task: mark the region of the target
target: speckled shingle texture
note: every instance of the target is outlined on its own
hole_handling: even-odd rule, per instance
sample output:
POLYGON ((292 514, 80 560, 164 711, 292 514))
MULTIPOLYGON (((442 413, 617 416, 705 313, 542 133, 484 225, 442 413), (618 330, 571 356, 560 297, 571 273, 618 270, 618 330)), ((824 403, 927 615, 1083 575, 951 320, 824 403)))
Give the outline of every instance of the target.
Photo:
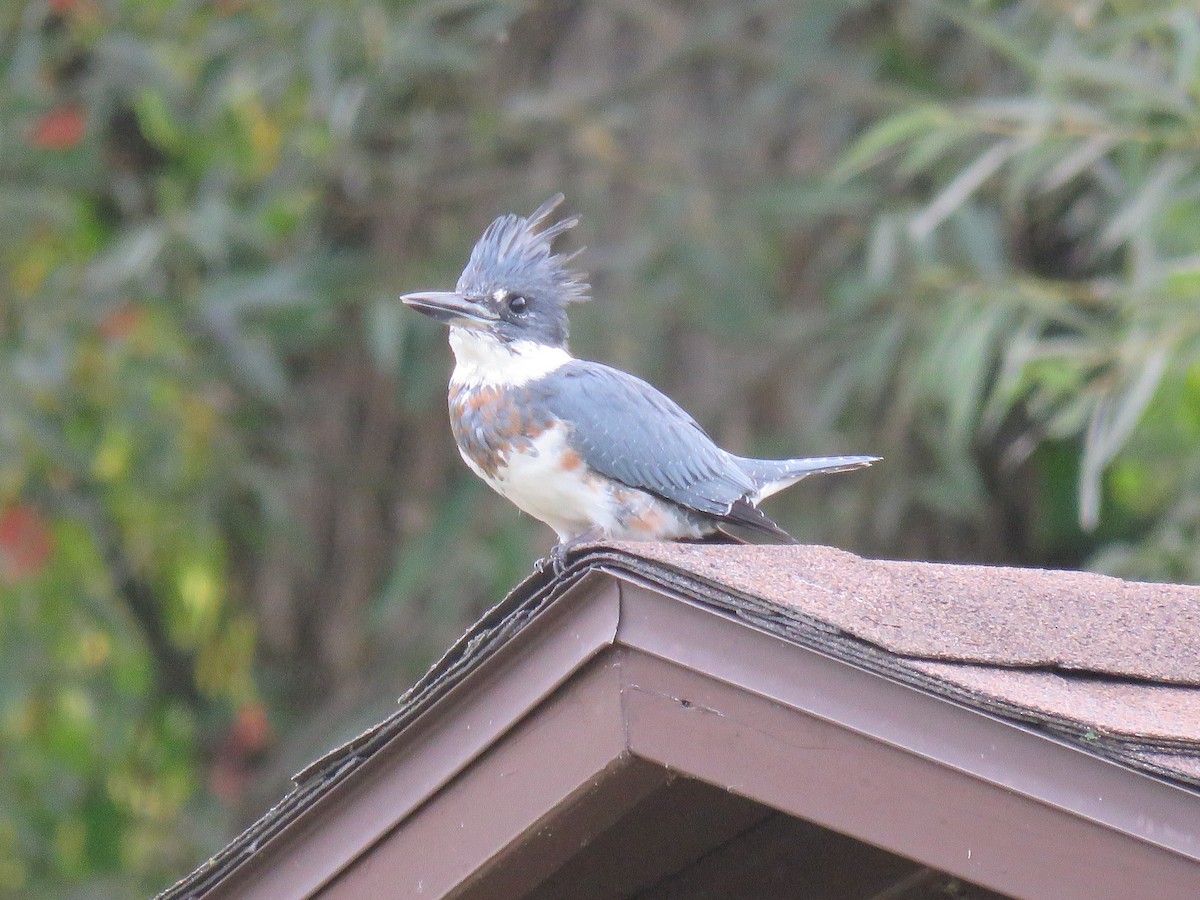
POLYGON ((1200 587, 1130 582, 1089 573, 965 565, 869 560, 833 548, 810 546, 704 546, 677 544, 622 544, 618 550, 712 584, 717 589, 758 598, 840 631, 896 658, 908 670, 928 677, 926 689, 975 698, 1005 714, 1123 743, 1123 749, 1188 773, 1200 772, 1200 587))
POLYGON ((1089 573, 979 566, 867 560, 833 548, 809 546, 706 546, 675 544, 623 544, 621 550, 679 569, 724 587, 795 608, 896 654, 920 658, 1026 667, 1042 666, 1200 687, 1200 587, 1139 583, 1089 573))

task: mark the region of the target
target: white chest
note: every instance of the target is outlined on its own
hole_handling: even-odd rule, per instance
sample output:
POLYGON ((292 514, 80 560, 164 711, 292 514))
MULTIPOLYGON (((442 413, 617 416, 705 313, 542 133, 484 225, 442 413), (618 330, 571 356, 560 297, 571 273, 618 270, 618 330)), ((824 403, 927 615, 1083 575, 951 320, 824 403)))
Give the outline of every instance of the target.
POLYGON ((505 458, 492 473, 475 466, 464 454, 470 467, 491 487, 523 511, 546 523, 565 540, 611 518, 612 497, 608 482, 590 471, 565 444, 565 428, 557 425, 544 432, 505 458))
POLYGON ((525 512, 550 526, 563 542, 598 528, 603 537, 616 540, 667 540, 699 537, 712 530, 711 524, 644 491, 623 485, 596 473, 566 444, 566 428, 554 426, 508 455, 494 469, 488 470, 478 464, 459 446, 464 459, 472 470, 494 490, 525 512))
POLYGON ((450 328, 449 342, 457 363, 451 379, 452 386, 471 387, 484 386, 517 387, 543 377, 573 359, 566 349, 525 341, 503 342, 484 334, 464 328, 450 328))

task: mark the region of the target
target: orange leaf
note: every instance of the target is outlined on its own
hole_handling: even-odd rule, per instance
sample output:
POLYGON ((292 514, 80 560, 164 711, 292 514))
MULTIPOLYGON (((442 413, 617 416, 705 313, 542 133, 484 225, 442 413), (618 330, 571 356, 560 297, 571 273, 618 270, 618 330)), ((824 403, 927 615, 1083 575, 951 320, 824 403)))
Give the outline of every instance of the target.
POLYGON ((45 114, 36 123, 29 137, 29 143, 38 149, 51 150, 66 150, 75 147, 82 139, 86 130, 86 116, 81 107, 72 105, 60 107, 45 114))
POLYGON ((253 702, 244 705, 238 710, 232 731, 232 736, 235 746, 247 755, 262 751, 273 741, 274 734, 265 709, 261 703, 253 702))
POLYGON ((128 338, 145 318, 145 310, 134 303, 126 303, 104 317, 97 326, 97 330, 101 337, 110 342, 117 342, 128 338))
POLYGON ((12 582, 37 575, 43 570, 52 550, 52 536, 40 512, 29 504, 13 504, 0 512, 0 578, 12 582))
POLYGON ((65 19, 69 17, 79 21, 94 21, 99 18, 100 10, 95 0, 49 0, 49 8, 52 15, 65 19))

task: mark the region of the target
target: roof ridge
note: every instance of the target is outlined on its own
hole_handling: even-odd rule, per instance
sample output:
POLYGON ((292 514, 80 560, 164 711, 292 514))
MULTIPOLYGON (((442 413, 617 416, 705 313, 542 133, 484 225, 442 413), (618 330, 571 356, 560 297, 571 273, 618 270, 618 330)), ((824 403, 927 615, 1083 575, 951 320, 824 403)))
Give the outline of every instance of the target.
POLYGON ((581 562, 602 551, 688 574, 723 589, 797 609, 820 621, 904 657, 991 665, 1052 666, 1062 671, 1092 672, 1138 681, 1200 687, 1200 586, 1132 582, 1088 572, 866 559, 836 548, 808 545, 622 544, 591 544, 573 558, 581 562))

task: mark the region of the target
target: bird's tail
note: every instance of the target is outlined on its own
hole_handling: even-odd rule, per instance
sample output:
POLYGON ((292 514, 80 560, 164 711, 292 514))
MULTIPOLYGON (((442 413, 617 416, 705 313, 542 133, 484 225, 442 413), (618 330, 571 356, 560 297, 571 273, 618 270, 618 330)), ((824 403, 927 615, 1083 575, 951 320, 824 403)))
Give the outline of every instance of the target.
POLYGON ((757 492, 753 499, 756 504, 765 498, 792 485, 811 474, 845 472, 867 467, 881 458, 873 456, 833 456, 780 460, 768 460, 739 458, 739 463, 757 486, 757 492))

